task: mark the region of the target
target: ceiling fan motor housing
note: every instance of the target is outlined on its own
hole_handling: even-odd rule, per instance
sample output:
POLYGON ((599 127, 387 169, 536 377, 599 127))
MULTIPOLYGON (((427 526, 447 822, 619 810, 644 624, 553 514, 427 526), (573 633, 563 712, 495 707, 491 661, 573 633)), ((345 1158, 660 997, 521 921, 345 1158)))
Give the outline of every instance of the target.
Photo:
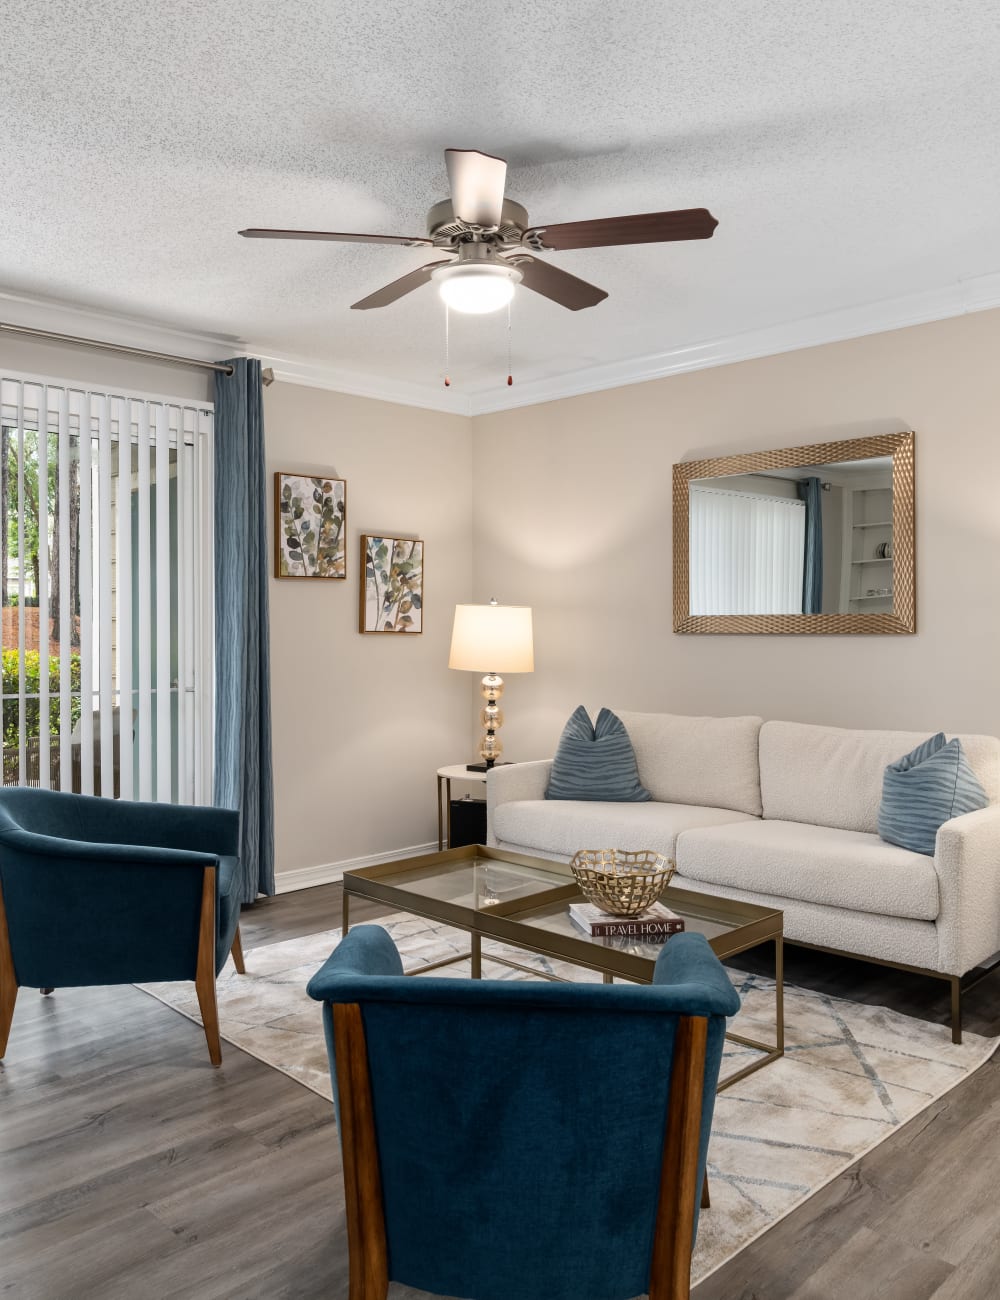
POLYGON ((487 228, 463 222, 455 217, 452 201, 448 199, 440 201, 429 210, 427 218, 428 235, 437 247, 454 248, 481 241, 499 249, 520 247, 522 236, 529 226, 528 212, 522 205, 506 197, 502 203, 500 226, 487 228))

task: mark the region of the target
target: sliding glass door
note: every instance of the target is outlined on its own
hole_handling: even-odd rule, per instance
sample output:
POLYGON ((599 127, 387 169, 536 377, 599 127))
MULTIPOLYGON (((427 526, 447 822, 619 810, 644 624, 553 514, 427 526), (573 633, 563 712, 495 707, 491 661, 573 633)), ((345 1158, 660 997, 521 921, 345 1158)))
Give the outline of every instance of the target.
POLYGON ((21 376, 3 376, 0 387, 3 650, 3 782, 118 797, 194 803, 211 799, 212 673, 212 533, 211 524, 212 410, 208 405, 181 404, 142 395, 102 392, 21 376))

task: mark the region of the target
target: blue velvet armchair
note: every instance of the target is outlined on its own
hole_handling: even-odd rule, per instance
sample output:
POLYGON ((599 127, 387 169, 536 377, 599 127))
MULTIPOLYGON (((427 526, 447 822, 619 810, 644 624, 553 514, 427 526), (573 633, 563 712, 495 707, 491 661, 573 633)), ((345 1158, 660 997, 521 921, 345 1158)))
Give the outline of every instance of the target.
POLYGON ((239 973, 244 969, 239 933, 238 814, 224 809, 122 801, 30 788, 0 788, 0 1059, 4 1056, 19 986, 51 988, 194 979, 212 1065, 221 1063, 215 980, 231 950, 239 973))
POLYGON ((647 1291, 652 1300, 681 1300, 689 1295, 691 1259, 727 1017, 739 1010, 739 998, 704 937, 690 933, 670 938, 658 960, 652 986, 406 978, 392 939, 376 925, 352 929, 307 987, 310 996, 322 1002, 344 1166, 351 1300, 384 1300, 392 1280, 436 1294, 482 1300, 627 1300, 647 1291))

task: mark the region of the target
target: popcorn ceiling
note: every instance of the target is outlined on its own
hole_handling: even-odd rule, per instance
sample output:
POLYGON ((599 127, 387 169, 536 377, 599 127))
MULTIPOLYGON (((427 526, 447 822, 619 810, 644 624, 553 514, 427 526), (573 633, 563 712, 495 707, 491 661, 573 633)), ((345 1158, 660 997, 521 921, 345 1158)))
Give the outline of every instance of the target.
MULTIPOLYGON (((428 259, 419 249, 241 241, 235 231, 255 225, 423 234, 426 208, 447 194, 444 147, 480 148, 509 158, 508 190, 538 223, 706 205, 721 222, 711 241, 547 254, 557 264, 607 289, 611 297, 594 309, 573 314, 522 290, 514 303, 514 370, 523 379, 647 354, 853 305, 942 286, 997 270, 1000 12, 994 0, 961 4, 690 0, 665 5, 579 0, 489 8, 434 0, 338 1, 100 0, 4 0, 0 17, 0 291, 51 297, 248 340, 279 355, 307 357, 387 380, 433 380, 441 366, 442 306, 430 287, 382 311, 351 313, 349 304, 428 259)), ((493 316, 452 330, 452 368, 458 388, 503 385, 506 362, 503 324, 493 316)))

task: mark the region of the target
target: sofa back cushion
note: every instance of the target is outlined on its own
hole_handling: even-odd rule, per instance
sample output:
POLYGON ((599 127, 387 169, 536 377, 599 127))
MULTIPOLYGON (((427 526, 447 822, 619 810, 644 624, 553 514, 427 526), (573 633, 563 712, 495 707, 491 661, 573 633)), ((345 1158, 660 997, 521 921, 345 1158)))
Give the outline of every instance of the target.
MULTIPOLYGON (((764 818, 808 823, 876 834, 885 769, 928 738, 929 733, 840 728, 769 720, 760 730, 760 777, 764 818)), ((991 736, 961 735, 962 747, 991 804, 1000 801, 1000 741, 991 736)))
POLYGON ((655 801, 722 808, 759 816, 762 810, 758 763, 758 737, 763 719, 756 717, 704 717, 616 710, 631 738, 638 766, 639 779, 655 801))

